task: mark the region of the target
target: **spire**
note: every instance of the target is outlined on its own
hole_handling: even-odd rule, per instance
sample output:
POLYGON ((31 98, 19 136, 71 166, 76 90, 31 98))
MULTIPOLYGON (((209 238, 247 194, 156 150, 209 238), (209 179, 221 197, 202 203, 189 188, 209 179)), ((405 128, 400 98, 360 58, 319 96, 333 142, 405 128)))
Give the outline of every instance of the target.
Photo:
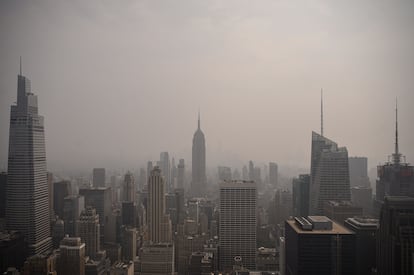
POLYGON ((198 112, 198 129, 200 129, 200 109, 198 112))
POLYGON ((22 75, 22 58, 20 55, 20 75, 22 75))
POLYGON ((323 90, 321 87, 321 136, 323 136, 323 90))
POLYGON ((401 154, 399 153, 398 138, 398 108, 397 97, 396 100, 395 117, 395 151, 393 155, 393 158, 394 164, 399 164, 400 162, 401 154))

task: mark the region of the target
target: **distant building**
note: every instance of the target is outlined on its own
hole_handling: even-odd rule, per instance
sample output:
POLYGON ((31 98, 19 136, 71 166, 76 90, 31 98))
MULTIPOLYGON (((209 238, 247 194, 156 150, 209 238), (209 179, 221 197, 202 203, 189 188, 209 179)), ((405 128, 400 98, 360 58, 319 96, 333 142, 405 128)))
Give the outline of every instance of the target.
POLYGON ((135 187, 135 181, 133 176, 132 173, 129 172, 125 174, 125 175, 122 188, 122 201, 136 202, 135 201, 135 192, 136 194, 135 187))
POLYGON ((413 274, 414 270, 414 264, 413 260, 414 250, 414 198, 408 197, 385 197, 380 216, 380 225, 377 237, 377 252, 378 250, 377 263, 378 275, 406 275, 413 274))
POLYGON ((100 250, 100 234, 99 215, 97 214, 95 209, 91 207, 87 207, 81 214, 79 219, 77 223, 77 232, 76 236, 79 236, 86 246, 86 255, 93 259, 97 259, 97 254, 100 250))
POLYGON ((85 201, 83 196, 77 195, 72 195, 64 198, 63 213, 63 218, 65 229, 65 234, 66 234, 72 237, 75 236, 76 232, 76 223, 79 218, 81 213, 85 208, 85 201))
POLYGON ((292 189, 293 195, 292 193, 293 207, 293 214, 296 216, 308 216, 309 214, 309 208, 310 186, 310 175, 308 174, 302 174, 304 175, 299 175, 299 177, 298 178, 294 178, 292 184, 292 189))
POLYGON ((285 224, 286 234, 285 238, 286 256, 286 275, 299 275, 303 274, 310 275, 329 275, 333 274, 354 275, 356 270, 355 261, 355 233, 323 216, 309 216, 306 218, 302 217, 298 217, 293 220, 287 220, 285 224))
POLYGON ((200 127, 200 115, 198 118, 198 127, 193 137, 192 150, 192 176, 191 189, 191 193, 197 196, 199 195, 203 195, 206 187, 206 154, 205 137, 200 127))
POLYGON ((260 247, 257 252, 256 261, 256 269, 262 271, 275 272, 279 270, 279 252, 274 248, 268 248, 260 247))
POLYGON ((373 202, 372 195, 372 188, 368 187, 364 187, 359 186, 355 187, 351 187, 351 201, 353 205, 357 207, 361 207, 363 210, 363 215, 368 216, 368 215, 372 215, 372 206, 373 202))
POLYGON ((166 190, 166 192, 168 192, 172 189, 171 184, 171 165, 169 156, 168 152, 161 152, 160 155, 159 167, 164 178, 164 182, 166 190))
POLYGON ((353 187, 357 187, 355 186, 364 187, 370 187, 370 183, 369 178, 367 173, 368 169, 368 161, 366 157, 349 157, 349 164, 350 186, 353 187))
POLYGON ((218 168, 218 179, 221 181, 227 180, 228 181, 232 180, 232 176, 231 169, 230 167, 220 166, 218 168))
POLYGON ((6 223, 7 230, 15 230, 22 233, 28 245, 28 254, 33 255, 47 252, 52 246, 50 227, 50 214, 47 176, 45 143, 44 132, 44 118, 38 114, 37 96, 31 92, 31 87, 30 80, 20 73, 18 76, 17 99, 17 104, 11 106, 10 119, 9 144, 7 185, 6 190, 7 194, 6 203, 6 223))
POLYGON ((159 243, 145 246, 140 249, 140 253, 141 275, 161 275, 174 274, 174 245, 169 243, 159 243))
POLYGON ((77 237, 67 237, 62 240, 60 247, 60 251, 58 255, 57 262, 57 269, 58 275, 75 275, 73 274, 85 275, 85 243, 81 243, 81 238, 77 237))
POLYGON ((346 201, 351 201, 349 178, 348 153, 346 148, 344 147, 339 148, 336 143, 312 131, 311 171, 310 208, 309 210, 312 215, 318 215, 323 214, 324 203, 329 200, 346 201))
POLYGON ((152 171, 148 180, 148 206, 147 210, 148 215, 149 235, 149 240, 154 243, 160 243, 171 242, 172 238, 171 223, 170 219, 168 215, 166 215, 165 194, 165 186, 163 177, 161 171, 158 167, 154 167, 152 171))
POLYGON ((59 247, 60 242, 65 236, 65 231, 64 233, 65 228, 64 221, 61 219, 57 219, 54 223, 52 229, 52 236, 53 248, 56 249, 59 247))
POLYGON ((292 204, 293 206, 292 198, 293 200, 292 193, 288 190, 284 190, 278 189, 275 194, 275 220, 276 224, 283 224, 285 220, 289 218, 293 213, 292 204))
POLYGON ((355 217, 359 217, 363 215, 363 212, 361 207, 357 207, 352 205, 353 204, 349 201, 326 201, 324 205, 324 211, 325 215, 334 221, 342 225, 343 225, 346 219, 355 217))
POLYGON ((179 162, 177 170, 177 188, 182 189, 186 188, 185 187, 185 166, 184 159, 180 159, 179 162))
POLYGON ((367 275, 371 274, 376 268, 376 241, 377 231, 379 227, 379 221, 376 219, 360 217, 356 218, 350 218, 345 221, 344 226, 355 233, 356 241, 356 251, 355 255, 356 259, 356 275, 367 275))
POLYGON ((231 269, 234 261, 234 257, 241 256, 245 267, 254 270, 256 267, 256 234, 257 218, 256 214, 257 210, 257 186, 255 182, 249 181, 234 181, 220 183, 220 206, 219 231, 220 257, 219 255, 220 267, 223 271, 231 269))
POLYGON ((110 275, 134 275, 134 262, 118 262, 114 264, 113 265, 110 270, 110 275))
POLYGON ((105 168, 94 168, 93 171, 93 187, 105 187, 106 185, 106 173, 105 168))
POLYGON ((126 262, 133 261, 134 261, 136 257, 137 243, 137 232, 136 228, 132 227, 124 226, 121 229, 121 238, 122 256, 122 260, 126 262))
POLYGON ((278 184, 278 165, 276 163, 272 162, 270 162, 269 165, 269 182, 271 186, 276 187, 278 184))
POLYGON ((63 216, 64 200, 67 196, 71 195, 71 185, 70 181, 61 181, 59 182, 55 182, 53 185, 53 194, 54 200, 53 198, 54 204, 54 213, 60 217, 58 218, 62 218, 63 216))
POLYGON ((0 175, 0 219, 5 218, 6 208, 6 201, 7 197, 6 193, 7 177, 7 173, 5 172, 1 172, 0 175))

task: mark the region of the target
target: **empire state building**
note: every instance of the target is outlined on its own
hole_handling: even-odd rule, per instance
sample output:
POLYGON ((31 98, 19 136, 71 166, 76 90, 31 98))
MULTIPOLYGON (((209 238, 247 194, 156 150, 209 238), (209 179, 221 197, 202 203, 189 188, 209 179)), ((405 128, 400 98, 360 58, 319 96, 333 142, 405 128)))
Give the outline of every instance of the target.
POLYGON ((9 141, 8 170, 6 220, 7 230, 17 230, 23 233, 28 246, 28 254, 31 255, 47 252, 51 247, 49 211, 45 145, 43 117, 38 115, 37 96, 32 93, 30 87, 30 80, 23 75, 20 68, 20 74, 18 75, 17 104, 11 106, 9 141))
POLYGON ((194 195, 203 195, 205 190, 206 178, 206 157, 205 138, 203 133, 200 127, 200 114, 198 117, 198 127, 193 137, 192 152, 192 172, 191 193, 194 195))

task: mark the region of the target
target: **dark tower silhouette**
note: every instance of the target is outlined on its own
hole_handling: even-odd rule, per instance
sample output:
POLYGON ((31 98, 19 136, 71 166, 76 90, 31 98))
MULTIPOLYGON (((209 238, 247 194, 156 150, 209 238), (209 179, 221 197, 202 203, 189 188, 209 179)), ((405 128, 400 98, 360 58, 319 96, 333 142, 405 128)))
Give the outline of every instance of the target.
POLYGON ((206 157, 205 138, 203 133, 200 127, 200 112, 198 118, 198 127, 193 137, 192 154, 192 172, 191 193, 195 195, 201 195, 205 192, 206 176, 206 157))

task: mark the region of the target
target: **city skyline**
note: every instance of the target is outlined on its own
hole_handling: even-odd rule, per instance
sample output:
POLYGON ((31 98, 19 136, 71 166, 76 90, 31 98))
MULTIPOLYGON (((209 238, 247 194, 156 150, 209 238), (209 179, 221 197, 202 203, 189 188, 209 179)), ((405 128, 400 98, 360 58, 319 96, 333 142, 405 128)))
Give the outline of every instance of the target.
MULTIPOLYGON (((407 25, 414 21, 410 3, 367 5, 323 3, 317 1, 315 6, 264 2, 259 5, 178 2, 177 7, 165 7, 143 1, 138 4, 99 4, 99 12, 86 5, 44 2, 51 12, 47 14, 34 3, 2 2, 0 29, 5 27, 5 50, 0 52, 2 59, 0 82, 0 126, 7 125, 10 104, 15 101, 13 76, 18 70, 18 57, 23 55, 23 72, 35 80, 34 89, 42 98, 41 107, 46 118, 49 170, 107 167, 131 169, 157 157, 159 152, 166 151, 178 158, 191 159, 190 141, 197 109, 201 109, 203 116, 203 129, 206 135, 207 167, 220 165, 237 167, 251 159, 259 163, 277 162, 281 168, 294 166, 309 170, 309 137, 312 130, 319 129, 319 90, 324 88, 325 114, 324 134, 348 148, 350 156, 367 156, 370 169, 385 161, 393 150, 393 102, 397 96, 400 102, 400 147, 410 163, 414 157, 414 149, 408 144, 414 137, 414 130, 411 126, 413 94, 410 72, 414 63, 411 50, 414 39, 407 25), (48 44, 37 28, 48 30, 48 44), (159 111, 153 112, 150 106, 159 106, 159 111), (167 36, 165 32, 173 32, 177 37, 167 36), (126 126, 129 135, 121 134, 126 126), (76 46, 68 47, 67 39, 76 46), (68 39, 57 33, 67 33, 68 39), (187 10, 179 11, 184 3, 187 10), (94 52, 98 42, 101 49, 94 52), (143 39, 132 39, 136 34, 143 39), (72 23, 79 27, 73 30, 72 23), (104 50, 112 54, 103 55, 104 50)), ((6 170, 8 133, 4 130, 0 137, 0 169, 6 170)))

